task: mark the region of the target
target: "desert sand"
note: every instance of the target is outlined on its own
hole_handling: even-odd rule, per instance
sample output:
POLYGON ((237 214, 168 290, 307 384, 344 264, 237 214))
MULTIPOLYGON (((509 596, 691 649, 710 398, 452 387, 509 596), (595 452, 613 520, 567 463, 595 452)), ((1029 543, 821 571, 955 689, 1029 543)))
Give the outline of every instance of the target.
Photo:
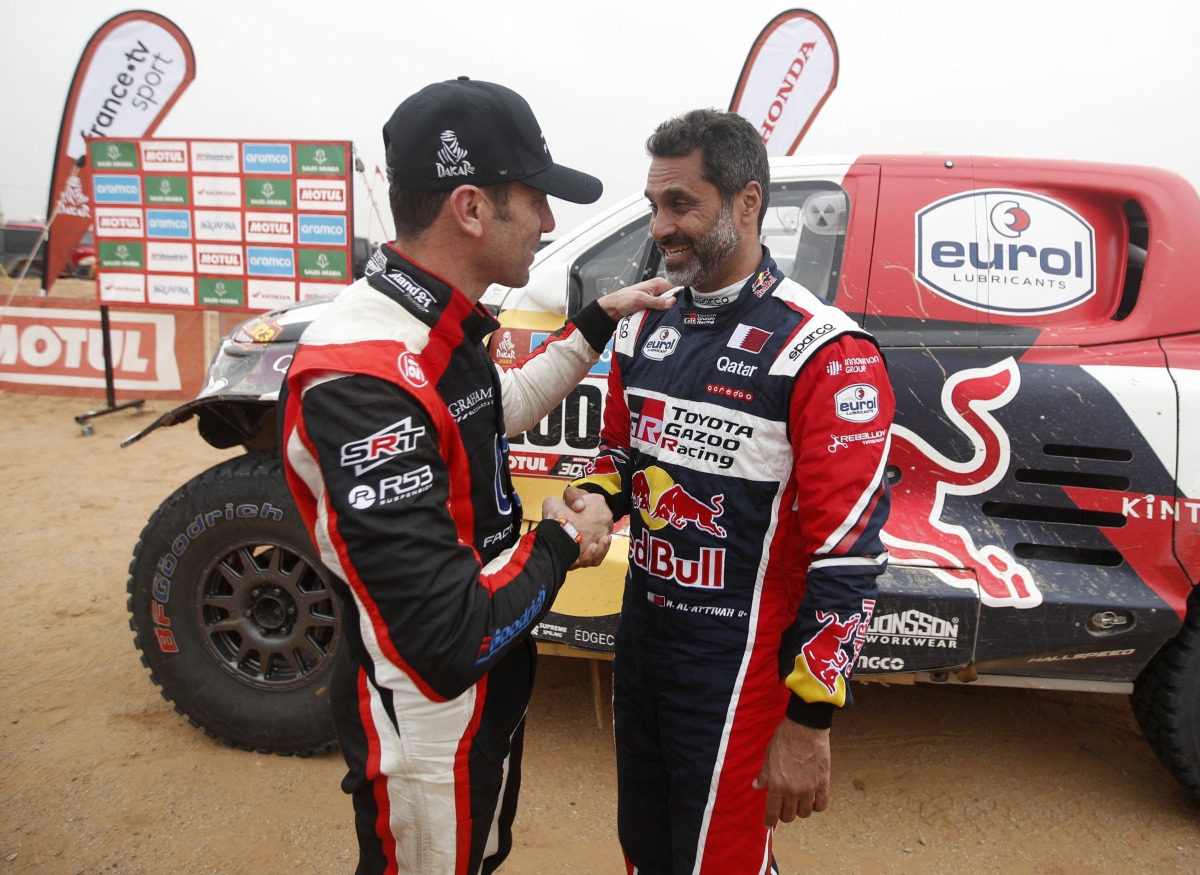
MULTIPOLYGON (((192 727, 158 694, 134 647, 126 609, 127 568, 142 526, 158 504, 190 477, 234 453, 210 449, 189 423, 160 431, 124 450, 118 444, 172 405, 148 401, 141 416, 128 409, 93 419, 94 435, 84 436, 73 417, 103 406, 103 399, 53 397, 0 391, 0 518, 5 538, 0 573, 6 631, 0 644, 0 873, 349 873, 356 859, 350 805, 337 786, 344 771, 339 753, 290 759, 226 748, 192 727)), ((957 686, 856 684, 857 705, 839 716, 833 729, 833 799, 827 812, 779 828, 775 852, 784 873, 1194 873, 1200 871, 1200 811, 1145 745, 1125 696, 957 686)), ((529 716, 525 781, 514 851, 501 873, 623 873, 614 825, 615 797, 613 751, 606 707, 597 719, 589 660, 544 656, 529 716)), ((609 663, 601 662, 601 701, 608 692, 609 663)))

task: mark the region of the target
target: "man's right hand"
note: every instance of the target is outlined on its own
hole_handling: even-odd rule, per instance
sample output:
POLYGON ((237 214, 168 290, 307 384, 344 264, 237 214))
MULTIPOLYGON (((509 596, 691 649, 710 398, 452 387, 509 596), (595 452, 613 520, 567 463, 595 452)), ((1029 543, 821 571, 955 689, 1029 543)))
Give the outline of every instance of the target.
POLYGON ((612 515, 602 495, 575 490, 579 495, 573 497, 571 504, 552 496, 545 498, 542 508, 543 519, 567 519, 580 534, 580 557, 570 568, 592 567, 601 564, 610 547, 613 524, 612 515))
POLYGON ((661 277, 656 277, 628 287, 605 294, 597 300, 600 305, 611 318, 619 320, 643 309, 666 310, 675 305, 675 295, 667 293, 677 288, 661 277))

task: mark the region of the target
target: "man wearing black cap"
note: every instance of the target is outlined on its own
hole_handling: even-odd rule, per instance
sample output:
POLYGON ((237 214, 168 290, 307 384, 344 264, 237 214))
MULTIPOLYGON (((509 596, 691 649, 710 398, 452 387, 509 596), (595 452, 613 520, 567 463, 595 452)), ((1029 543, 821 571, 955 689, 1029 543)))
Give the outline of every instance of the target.
POLYGON ((598 179, 553 163, 529 104, 509 88, 464 78, 430 85, 401 103, 383 129, 397 239, 372 255, 365 277, 347 289, 305 330, 280 397, 288 484, 341 600, 347 652, 331 686, 339 739, 349 769, 342 788, 353 796, 360 853, 358 873, 489 873, 509 852, 519 783, 523 729, 537 655, 528 634, 548 610, 569 568, 600 563, 609 546, 612 517, 599 495, 568 503, 546 498, 540 523, 523 536, 521 505, 510 480, 505 435, 524 432, 558 404, 598 359, 619 319, 641 308, 669 309, 665 280, 653 280, 609 295, 583 310, 518 366, 503 372, 492 363, 480 341, 500 326, 478 301, 490 284, 524 286, 539 238, 555 226, 546 195, 581 203, 594 203, 603 190, 598 179))

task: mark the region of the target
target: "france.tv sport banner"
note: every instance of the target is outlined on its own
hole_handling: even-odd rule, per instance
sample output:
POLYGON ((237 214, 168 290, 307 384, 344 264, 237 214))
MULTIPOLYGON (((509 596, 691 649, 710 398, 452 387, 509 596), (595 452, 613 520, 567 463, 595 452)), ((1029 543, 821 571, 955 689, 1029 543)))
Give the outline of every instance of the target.
POLYGON ((263 311, 340 288, 352 281, 352 145, 347 141, 177 140, 107 140, 89 142, 97 253, 97 293, 99 302, 263 311))
POLYGON ((95 138, 115 137, 134 138, 149 137, 195 76, 195 62, 191 44, 179 28, 167 18, 152 12, 137 10, 119 14, 108 20, 93 34, 78 64, 63 111, 47 209, 48 224, 43 287, 48 292, 93 220, 92 206, 87 197, 91 168, 83 161, 87 142, 95 138))
POLYGON ((758 129, 770 156, 780 156, 792 154, 836 85, 838 72, 838 51, 831 32, 822 19, 808 10, 791 10, 775 17, 763 30, 752 46, 738 81, 729 110, 745 117, 758 129))

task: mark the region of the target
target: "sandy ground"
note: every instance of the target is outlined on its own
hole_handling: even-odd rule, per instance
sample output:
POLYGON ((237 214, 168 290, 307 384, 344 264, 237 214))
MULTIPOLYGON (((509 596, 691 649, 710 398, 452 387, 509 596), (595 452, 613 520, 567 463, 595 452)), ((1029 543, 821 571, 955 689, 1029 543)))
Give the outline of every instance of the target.
MULTIPOLYGON (((0 873, 350 873, 356 857, 348 801, 337 788, 343 769, 338 752, 306 759, 259 755, 222 747, 178 716, 151 683, 132 643, 125 606, 127 567, 142 526, 155 507, 186 479, 231 454, 208 448, 190 423, 166 429, 124 450, 117 444, 170 406, 148 402, 143 417, 126 410, 95 418, 93 436, 82 436, 73 416, 103 407, 103 399, 57 398, 0 392, 0 522, 6 535, 0 574, 8 630, 0 644, 0 873)), ((857 706, 839 717, 834 730, 833 800, 828 812, 780 828, 776 849, 783 871, 837 873, 1194 873, 1200 870, 1200 805, 1191 802, 1143 742, 1125 697, 962 687, 856 685, 857 706)), ((544 657, 530 713, 526 778, 514 852, 501 871, 510 874, 623 872, 614 830, 613 757, 609 730, 597 724, 588 660, 544 657)), ((601 664, 600 681, 607 691, 607 664, 601 664)))

